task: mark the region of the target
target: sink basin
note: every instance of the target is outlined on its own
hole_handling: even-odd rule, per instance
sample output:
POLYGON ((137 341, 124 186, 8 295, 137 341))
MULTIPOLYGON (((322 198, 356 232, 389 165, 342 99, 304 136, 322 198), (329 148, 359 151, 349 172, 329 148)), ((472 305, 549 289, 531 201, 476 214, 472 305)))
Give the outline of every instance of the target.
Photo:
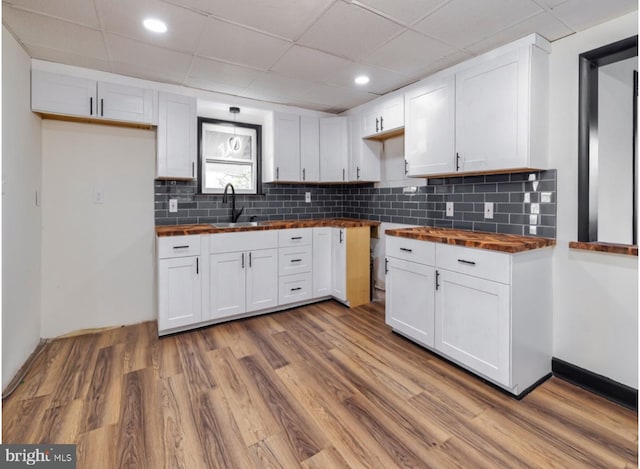
POLYGON ((229 222, 217 223, 213 223, 212 226, 216 228, 225 228, 246 227, 252 227, 259 226, 262 224, 259 222, 254 222, 256 221, 252 222, 229 222))

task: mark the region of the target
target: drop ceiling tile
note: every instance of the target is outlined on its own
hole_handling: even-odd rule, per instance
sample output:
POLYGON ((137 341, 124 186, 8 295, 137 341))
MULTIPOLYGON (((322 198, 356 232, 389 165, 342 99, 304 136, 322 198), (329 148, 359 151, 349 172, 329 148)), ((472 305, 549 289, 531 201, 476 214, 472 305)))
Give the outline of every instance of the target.
POLYGON ((412 76, 414 82, 442 70, 474 57, 472 53, 465 51, 457 50, 452 53, 438 58, 430 62, 426 65, 418 70, 412 76))
POLYGON ((295 45, 287 51, 284 55, 272 68, 272 70, 287 76, 319 82, 326 82, 335 74, 349 66, 352 62, 345 59, 312 49, 295 45))
POLYGON ((35 12, 56 17, 84 25, 98 30, 99 26, 97 13, 93 2, 84 0, 5 0, 4 3, 9 4, 35 12))
POLYGON ((395 0, 359 0, 359 3, 372 8, 407 25, 412 23, 445 2, 447 0, 405 0, 401 1, 395 0))
POLYGON ((233 63, 266 70, 291 46, 290 42, 247 29, 209 17, 202 36, 197 54, 205 57, 222 59, 233 63))
POLYGON ((222 1, 200 0, 168 0, 174 3, 178 3, 202 11, 245 25, 290 39, 297 39, 300 35, 334 0, 242 0, 222 1))
POLYGON ((111 52, 113 72, 159 81, 167 80, 173 83, 181 83, 186 77, 192 60, 192 56, 150 45, 112 34, 107 34, 107 43, 111 52))
POLYGON ((411 75, 427 67, 433 62, 453 53, 455 49, 443 43, 433 39, 428 38, 418 33, 409 30, 394 39, 363 58, 362 61, 383 68, 397 72, 402 74, 411 75))
POLYGON ((353 63, 345 68, 334 73, 328 81, 327 84, 349 87, 361 91, 365 91, 370 93, 383 94, 393 90, 401 86, 407 82, 407 76, 402 74, 369 65, 357 63, 353 63), (365 75, 370 78, 370 82, 365 85, 358 85, 353 82, 356 76, 365 75))
POLYGON ((175 50, 192 53, 196 50, 200 36, 206 22, 206 17, 186 9, 156 0, 96 0, 103 23, 106 32, 118 34, 151 44, 175 50), (168 31, 163 34, 154 33, 145 29, 141 23, 147 17, 157 18, 167 23, 168 31))
POLYGON ((355 59, 386 42, 403 29, 403 27, 389 20, 355 5, 342 2, 337 2, 315 23, 302 35, 298 42, 303 45, 318 49, 351 59, 355 59))
POLYGON ((59 63, 98 70, 111 71, 111 67, 108 61, 90 57, 73 54, 65 51, 61 51, 42 46, 25 44, 30 56, 33 58, 59 63))
POLYGON ((201 78, 187 77, 183 83, 185 86, 219 93, 233 95, 237 96, 242 94, 244 88, 230 84, 218 82, 201 78))
POLYGON ((324 104, 328 106, 336 106, 348 108, 354 107, 360 104, 376 98, 378 96, 360 91, 352 90, 348 88, 319 84, 314 84, 307 90, 305 94, 298 98, 308 101, 324 104))
POLYGON ((639 9, 637 0, 569 0, 552 9, 551 13, 576 31, 580 31, 639 9))
POLYGON ((197 79, 232 85, 236 88, 242 89, 248 86, 261 72, 252 69, 203 58, 195 57, 189 75, 189 79, 197 79))
POLYGON ((20 39, 21 43, 64 51, 76 55, 95 58, 99 60, 107 60, 107 54, 101 31, 96 30, 64 21, 14 8, 4 4, 2 10, 3 22, 7 24, 20 39))
POLYGON ((268 99, 270 96, 277 97, 281 102, 283 97, 293 98, 306 96, 308 91, 314 84, 308 81, 280 75, 273 72, 261 73, 245 90, 245 92, 261 96, 261 99, 268 99))
POLYGON ((466 48, 475 53, 480 54, 523 37, 532 33, 536 32, 549 41, 553 41, 566 36, 572 34, 574 31, 558 20, 552 15, 546 12, 542 12, 521 22, 476 43, 466 48))
POLYGON ((553 8, 567 1, 568 0, 533 0, 537 3, 541 5, 549 8, 553 8))
POLYGON ((415 25, 415 29, 447 43, 462 48, 477 42, 526 18, 543 10, 540 6, 530 0, 453 0, 437 10, 415 25))

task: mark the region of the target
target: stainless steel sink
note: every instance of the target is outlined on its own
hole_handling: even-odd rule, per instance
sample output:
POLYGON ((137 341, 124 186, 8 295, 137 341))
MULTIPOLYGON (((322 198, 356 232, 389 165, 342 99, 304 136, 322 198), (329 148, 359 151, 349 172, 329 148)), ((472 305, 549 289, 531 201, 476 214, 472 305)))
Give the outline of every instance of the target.
POLYGON ((262 222, 258 222, 255 221, 251 222, 231 222, 215 223, 211 224, 213 227, 218 228, 224 228, 247 227, 251 227, 260 226, 262 222))

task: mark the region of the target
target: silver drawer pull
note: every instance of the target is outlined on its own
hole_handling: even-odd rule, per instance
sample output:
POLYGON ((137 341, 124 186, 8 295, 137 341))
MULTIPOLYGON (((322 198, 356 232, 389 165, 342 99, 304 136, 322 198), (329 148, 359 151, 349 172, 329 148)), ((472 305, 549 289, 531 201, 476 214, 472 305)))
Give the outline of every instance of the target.
POLYGON ((183 245, 179 246, 174 246, 173 249, 186 249, 190 247, 189 245, 183 245))
POLYGON ((461 263, 469 265, 476 265, 476 262, 472 261, 470 261, 462 259, 458 259, 458 262, 461 263))
POLYGON ((294 292, 292 291, 297 291, 303 289, 300 287, 295 287, 297 288, 292 288, 291 291, 294 292))
POLYGON ((289 262, 293 263, 297 262, 301 262, 303 260, 301 259, 293 259, 289 262))
POLYGON ((400 250, 402 251, 411 253, 412 251, 412 249, 405 248, 401 247, 400 250))
POLYGON ((291 240, 301 240, 302 238, 302 236, 299 236, 295 237, 291 237, 291 240))

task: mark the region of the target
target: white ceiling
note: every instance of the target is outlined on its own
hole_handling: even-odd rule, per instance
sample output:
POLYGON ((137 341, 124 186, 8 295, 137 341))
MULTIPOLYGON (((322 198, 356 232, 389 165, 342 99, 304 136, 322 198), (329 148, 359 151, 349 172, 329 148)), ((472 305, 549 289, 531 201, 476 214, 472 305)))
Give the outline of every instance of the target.
POLYGON ((461 61, 534 32, 552 41, 638 9, 637 0, 3 0, 2 20, 34 58, 108 71, 121 74, 322 111, 337 112, 356 106, 461 61), (170 30, 164 36, 143 30, 141 22, 146 16, 165 20, 170 30), (353 77, 363 73, 371 76, 370 84, 363 86, 354 85, 353 77))

